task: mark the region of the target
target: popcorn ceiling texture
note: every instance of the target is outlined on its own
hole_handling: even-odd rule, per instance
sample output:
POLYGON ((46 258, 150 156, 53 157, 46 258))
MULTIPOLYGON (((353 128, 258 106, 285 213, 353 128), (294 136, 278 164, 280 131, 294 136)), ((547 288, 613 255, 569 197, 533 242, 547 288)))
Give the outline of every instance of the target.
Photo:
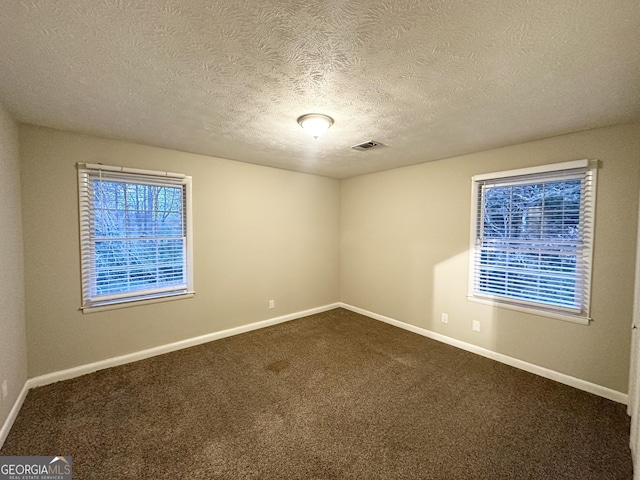
POLYGON ((318 3, 301 0, 21 0, 3 2, 0 18, 0 99, 17 121, 339 178, 408 165, 571 132, 640 119, 640 50, 636 44, 640 27, 640 3, 636 0, 539 0, 330 0, 318 3), (328 134, 315 140, 304 133, 295 121, 300 114, 323 112, 336 119, 328 134), (349 146, 373 139, 386 147, 366 152, 353 151, 349 146))

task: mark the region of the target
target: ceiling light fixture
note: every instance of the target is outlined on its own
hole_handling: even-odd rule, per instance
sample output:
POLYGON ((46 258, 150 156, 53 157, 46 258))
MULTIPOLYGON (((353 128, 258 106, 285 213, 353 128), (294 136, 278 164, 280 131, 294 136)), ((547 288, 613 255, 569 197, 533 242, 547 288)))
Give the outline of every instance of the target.
POLYGON ((323 134, 333 125, 334 121, 331 117, 323 114, 317 114, 313 113, 303 115, 298 118, 297 121, 304 130, 316 139, 323 134))

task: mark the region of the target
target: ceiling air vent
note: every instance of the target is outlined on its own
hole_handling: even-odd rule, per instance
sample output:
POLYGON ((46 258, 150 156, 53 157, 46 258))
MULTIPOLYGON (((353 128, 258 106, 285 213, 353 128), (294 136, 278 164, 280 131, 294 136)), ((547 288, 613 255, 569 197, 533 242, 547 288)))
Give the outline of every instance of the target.
POLYGON ((381 145, 383 145, 378 142, 372 140, 363 143, 352 146, 351 148, 357 150, 366 150, 381 146, 381 145))

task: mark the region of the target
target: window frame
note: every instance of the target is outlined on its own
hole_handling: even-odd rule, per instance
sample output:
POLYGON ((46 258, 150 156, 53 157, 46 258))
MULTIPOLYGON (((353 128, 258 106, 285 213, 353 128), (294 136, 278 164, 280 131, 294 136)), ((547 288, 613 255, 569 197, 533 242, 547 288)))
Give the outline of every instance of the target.
POLYGON ((591 321, 590 306, 595 228, 597 168, 598 164, 597 160, 584 159, 566 162, 477 175, 472 177, 468 291, 467 298, 471 301, 484 304, 586 325, 591 321), (476 272, 478 268, 480 245, 480 230, 483 220, 482 187, 493 182, 506 186, 518 183, 526 185, 540 182, 553 181, 564 175, 570 176, 575 173, 582 175, 580 218, 579 226, 581 243, 579 249, 582 277, 578 285, 581 295, 580 311, 559 306, 546 305, 512 297, 506 297, 478 291, 476 272))
POLYGON ((79 227, 82 297, 81 312, 88 313, 160 302, 194 297, 193 266, 193 226, 192 203, 192 177, 183 174, 90 163, 77 163, 79 211, 79 227), (139 290, 121 294, 96 296, 92 294, 95 277, 95 239, 92 233, 95 219, 92 181, 103 176, 110 181, 144 185, 170 186, 174 187, 179 186, 183 189, 182 202, 185 251, 183 257, 185 273, 185 284, 143 291, 139 290))

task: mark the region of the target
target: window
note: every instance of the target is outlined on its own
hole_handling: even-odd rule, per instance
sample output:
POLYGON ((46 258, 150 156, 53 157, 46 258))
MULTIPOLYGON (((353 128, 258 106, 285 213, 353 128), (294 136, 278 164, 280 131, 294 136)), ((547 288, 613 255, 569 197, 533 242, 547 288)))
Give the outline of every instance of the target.
POLYGON ((191 178, 184 175, 91 164, 78 164, 81 259, 82 263, 82 310, 136 301, 155 299, 178 295, 189 296, 193 295, 192 268, 191 214, 191 178))
POLYGON ((589 320, 589 304, 594 221, 596 169, 586 160, 477 176, 473 177, 470 274, 469 299, 475 300, 586 324, 589 320))

